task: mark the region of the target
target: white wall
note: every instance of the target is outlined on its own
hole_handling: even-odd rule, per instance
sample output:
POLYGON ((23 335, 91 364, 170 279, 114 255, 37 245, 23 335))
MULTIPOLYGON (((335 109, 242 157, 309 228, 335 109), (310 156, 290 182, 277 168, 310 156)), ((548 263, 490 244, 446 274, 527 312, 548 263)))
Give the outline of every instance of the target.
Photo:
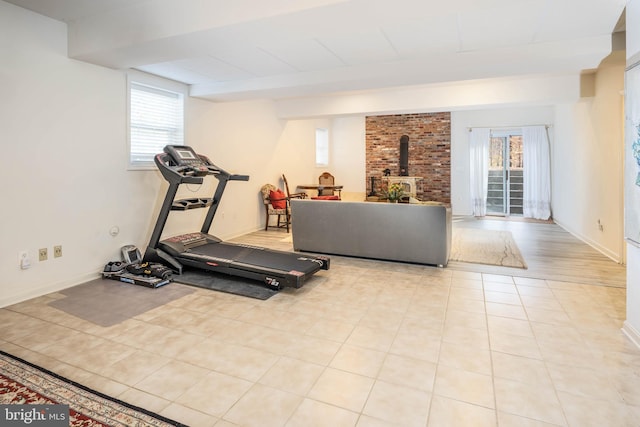
MULTIPOLYGON (((188 143, 199 152, 208 156, 212 162, 231 173, 250 175, 249 182, 232 181, 227 184, 226 190, 210 231, 213 234, 224 239, 253 231, 264 225, 262 211, 263 207, 259 192, 261 187, 268 182, 283 189, 281 175, 285 173, 290 182, 292 176, 296 175, 298 164, 309 162, 308 144, 296 144, 299 129, 275 118, 271 101, 261 101, 215 104, 191 98, 188 114, 189 124, 186 137, 188 143), (290 170, 288 163, 289 156, 297 160, 293 162, 290 170)), ((193 232, 193 223, 198 223, 199 219, 185 223, 185 228, 169 230, 173 234, 187 231, 189 226, 193 232)), ((212 194, 213 184, 210 190, 202 190, 212 194)))
POLYGON ((553 214, 555 221, 572 233, 614 260, 624 262, 623 227, 623 99, 621 93, 624 87, 624 51, 612 53, 598 68, 595 80, 595 96, 577 103, 556 105, 555 118, 555 138, 557 143, 552 146, 553 178, 552 182, 553 214))
POLYGON ((146 186, 154 196, 158 181, 150 174, 126 173, 125 76, 118 72, 66 59, 66 25, 0 1, 0 54, 2 61, 0 87, 4 97, 0 106, 0 126, 3 164, 0 173, 3 182, 0 260, 0 306, 58 289, 83 281, 92 276, 126 243, 135 242, 146 232, 149 214, 138 209, 145 204, 130 202, 150 200, 146 186), (19 269, 17 253, 27 249, 31 258, 32 268, 24 271, 19 269), (49 248, 49 261, 37 262, 37 248, 49 248), (63 258, 52 258, 53 245, 63 245, 63 258), (115 225, 120 226, 121 234, 113 239, 108 230, 115 225))
POLYGON ((338 184, 344 185, 342 192, 342 199, 363 200, 367 190, 365 138, 365 116, 352 116, 350 117, 339 117, 332 119, 331 132, 332 151, 331 162, 331 168, 338 184))
MULTIPOLYGON (((212 226, 211 233, 223 238, 237 236, 264 227, 265 215, 259 191, 264 184, 270 183, 284 189, 282 174, 286 175, 291 192, 295 192, 297 185, 318 183, 318 175, 325 171, 332 173, 343 187, 344 198, 363 198, 365 190, 365 155, 364 116, 287 120, 277 119, 274 104, 267 100, 216 104, 191 98, 189 102, 187 140, 197 151, 208 156, 216 165, 230 172, 250 175, 250 182, 230 182, 212 226), (329 129, 330 147, 329 166, 315 166, 315 132, 317 128, 329 129)), ((165 235, 193 231, 193 223, 200 223, 205 213, 186 213, 191 216, 184 220, 170 215, 165 235)), ((211 185, 201 191, 212 193, 215 186, 211 185)))
MULTIPOLYGON (((627 287, 626 320, 623 327, 623 331, 640 347, 640 249, 630 244, 627 244, 627 287)), ((629 0, 626 7, 627 51, 626 55, 627 61, 640 59, 640 0, 629 0)), ((633 65, 629 63, 626 65, 633 65)))
MULTIPOLYGON (((158 171, 127 171, 126 106, 126 77, 120 72, 68 59, 66 25, 0 1, 0 88, 4 96, 0 108, 0 129, 4 162, 1 168, 3 211, 0 227, 0 307, 71 286, 99 276, 106 262, 120 259, 119 249, 126 244, 136 244, 144 251, 167 187, 158 171), (18 252, 28 250, 32 266, 28 271, 19 269, 18 252), (38 248, 49 248, 48 261, 37 262, 38 248), (63 257, 54 259, 51 253, 54 245, 63 245, 63 257), (108 233, 115 225, 121 232, 114 238, 108 233)), ((191 98, 187 102, 186 142, 210 157, 219 166, 233 173, 251 175, 250 182, 229 182, 211 231, 224 239, 263 227, 259 188, 266 182, 277 184, 282 173, 305 182, 314 176, 313 123, 277 120, 271 101, 261 101, 227 104, 215 104, 191 98)), ((182 214, 170 215, 165 235, 200 229, 205 211, 198 210, 182 214)), ((212 179, 200 189, 206 197, 212 194, 216 180, 212 179)), ((181 195, 194 197, 195 186, 182 186, 181 195)))

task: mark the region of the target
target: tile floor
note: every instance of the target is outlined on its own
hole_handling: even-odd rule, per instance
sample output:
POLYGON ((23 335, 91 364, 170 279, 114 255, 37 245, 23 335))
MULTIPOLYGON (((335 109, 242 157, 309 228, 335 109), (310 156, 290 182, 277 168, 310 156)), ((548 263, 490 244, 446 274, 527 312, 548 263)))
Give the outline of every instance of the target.
POLYGON ((640 352, 620 332, 625 315, 625 289, 487 273, 332 257, 331 270, 320 272, 300 290, 285 290, 265 302, 202 289, 112 327, 100 327, 47 305, 61 294, 52 294, 0 309, 0 348, 102 392, 193 426, 359 426, 430 426, 640 426, 640 352))

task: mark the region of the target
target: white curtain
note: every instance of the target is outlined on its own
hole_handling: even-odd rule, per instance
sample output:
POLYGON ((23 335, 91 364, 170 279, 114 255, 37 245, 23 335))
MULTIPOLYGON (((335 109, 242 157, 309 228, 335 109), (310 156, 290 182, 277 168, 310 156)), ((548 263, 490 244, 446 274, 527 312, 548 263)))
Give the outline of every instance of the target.
POLYGON ((486 205, 488 185, 489 152, 490 128, 472 128, 470 134, 470 194, 474 216, 482 216, 486 215, 486 205))
POLYGON ((545 126, 531 126, 522 128, 523 140, 523 161, 524 165, 523 182, 523 213, 525 217, 547 220, 551 215, 551 198, 550 161, 549 146, 546 128, 545 126))

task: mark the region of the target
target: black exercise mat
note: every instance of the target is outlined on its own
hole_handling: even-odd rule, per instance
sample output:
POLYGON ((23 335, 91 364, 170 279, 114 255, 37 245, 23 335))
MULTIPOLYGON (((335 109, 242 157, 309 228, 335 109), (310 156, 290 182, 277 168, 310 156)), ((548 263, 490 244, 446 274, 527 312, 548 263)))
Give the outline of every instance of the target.
POLYGON ((201 270, 190 269, 192 270, 183 270, 182 274, 173 276, 174 283, 176 282, 198 287, 262 300, 266 300, 279 292, 269 288, 257 281, 239 277, 212 273, 201 270))

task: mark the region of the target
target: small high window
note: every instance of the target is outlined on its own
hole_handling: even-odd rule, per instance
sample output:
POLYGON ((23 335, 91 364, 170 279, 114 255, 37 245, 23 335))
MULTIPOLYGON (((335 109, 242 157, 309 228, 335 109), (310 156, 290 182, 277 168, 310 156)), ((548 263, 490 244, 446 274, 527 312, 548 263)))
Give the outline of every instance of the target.
POLYGON ((328 129, 321 128, 317 128, 316 131, 316 166, 328 166, 329 162, 329 134, 328 129))

